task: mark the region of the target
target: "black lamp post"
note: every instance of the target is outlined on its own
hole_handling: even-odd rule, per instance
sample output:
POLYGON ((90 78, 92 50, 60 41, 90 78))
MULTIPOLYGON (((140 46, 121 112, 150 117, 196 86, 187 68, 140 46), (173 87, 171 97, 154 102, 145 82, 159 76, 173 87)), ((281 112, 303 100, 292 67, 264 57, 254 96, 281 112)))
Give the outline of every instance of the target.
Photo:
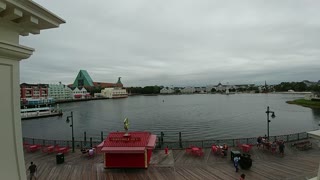
POLYGON ((69 123, 71 118, 71 123, 70 127, 72 128, 72 152, 75 152, 74 147, 75 149, 74 142, 74 137, 73 122, 73 113, 71 110, 71 116, 67 116, 66 122, 69 123))
POLYGON ((272 121, 270 120, 269 119, 269 114, 272 113, 271 116, 273 118, 275 118, 276 117, 274 112, 269 110, 269 105, 267 108, 266 114, 267 112, 267 128, 268 138, 268 142, 270 140, 269 137, 269 123, 272 121))

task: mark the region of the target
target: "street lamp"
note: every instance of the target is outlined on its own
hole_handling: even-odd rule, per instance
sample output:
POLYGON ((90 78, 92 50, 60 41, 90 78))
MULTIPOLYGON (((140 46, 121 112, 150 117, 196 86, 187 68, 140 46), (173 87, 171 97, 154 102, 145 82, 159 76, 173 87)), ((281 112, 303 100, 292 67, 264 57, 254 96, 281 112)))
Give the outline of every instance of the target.
POLYGON ((71 110, 71 116, 67 116, 66 123, 69 123, 71 118, 71 123, 70 127, 72 128, 72 152, 74 152, 74 137, 73 122, 73 113, 71 110))
POLYGON ((268 138, 268 142, 270 140, 269 137, 269 123, 272 121, 270 120, 269 119, 269 114, 272 113, 271 116, 273 118, 275 118, 276 117, 274 112, 269 110, 269 105, 267 108, 266 114, 267 112, 267 128, 268 138))

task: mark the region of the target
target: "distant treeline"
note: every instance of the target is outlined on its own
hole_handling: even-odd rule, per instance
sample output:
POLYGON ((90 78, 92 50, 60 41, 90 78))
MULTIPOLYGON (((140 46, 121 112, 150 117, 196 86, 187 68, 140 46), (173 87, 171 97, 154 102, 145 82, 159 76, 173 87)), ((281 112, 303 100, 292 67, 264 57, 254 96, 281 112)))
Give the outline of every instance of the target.
POLYGON ((320 92, 320 86, 319 84, 315 84, 307 86, 308 85, 303 82, 283 82, 279 84, 274 86, 274 90, 278 92, 283 91, 293 90, 296 91, 301 92, 305 91, 320 92))
MULTIPOLYGON (((274 92, 272 91, 281 92, 286 92, 290 90, 293 90, 299 92, 307 91, 316 92, 320 93, 320 83, 316 83, 307 85, 306 83, 302 82, 283 82, 277 85, 267 85, 268 92, 274 92)), ((160 90, 165 87, 156 85, 155 86, 135 87, 126 87, 128 93, 133 94, 160 94, 160 90)), ((250 86, 246 88, 236 88, 238 89, 230 88, 229 91, 232 92, 250 92, 255 91, 253 92, 259 93, 259 87, 257 86, 250 86)), ((89 89, 89 91, 92 95, 95 93, 100 93, 102 89, 100 88, 91 88, 93 89, 89 89)), ((175 94, 177 94, 181 93, 180 88, 178 87, 174 87, 175 94)), ((215 90, 217 89, 213 88, 207 93, 219 93, 222 91, 217 91, 215 90)))
POLYGON ((144 87, 132 87, 126 88, 128 93, 135 94, 159 94, 161 89, 164 87, 162 86, 146 86, 144 87))

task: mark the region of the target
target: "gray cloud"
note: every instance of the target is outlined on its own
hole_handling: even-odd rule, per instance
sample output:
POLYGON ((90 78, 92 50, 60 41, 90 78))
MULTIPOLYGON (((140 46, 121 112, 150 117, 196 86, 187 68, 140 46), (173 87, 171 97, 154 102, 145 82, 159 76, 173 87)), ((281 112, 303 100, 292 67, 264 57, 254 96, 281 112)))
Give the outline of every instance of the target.
POLYGON ((94 81, 115 82, 118 76, 123 77, 123 83, 127 86, 162 85, 201 85, 216 84, 220 81, 226 83, 255 83, 262 84, 266 80, 271 83, 278 83, 282 81, 300 81, 306 79, 315 81, 320 79, 317 69, 320 65, 320 38, 319 1, 299 1, 295 0, 285 1, 182 1, 161 1, 133 0, 123 1, 98 0, 92 2, 71 0, 67 1, 55 1, 35 0, 39 3, 65 19, 68 22, 57 29, 43 31, 40 35, 21 38, 21 44, 33 47, 37 50, 31 58, 21 62, 21 82, 35 82, 50 83, 57 82, 72 83, 79 69, 87 69, 94 81))

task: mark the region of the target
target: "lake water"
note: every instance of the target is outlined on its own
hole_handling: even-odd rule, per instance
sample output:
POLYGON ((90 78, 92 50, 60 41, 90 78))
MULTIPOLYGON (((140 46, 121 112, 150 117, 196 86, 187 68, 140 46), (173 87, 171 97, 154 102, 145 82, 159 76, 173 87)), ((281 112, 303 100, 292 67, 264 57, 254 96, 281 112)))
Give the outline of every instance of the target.
POLYGON ((163 131, 165 135, 163 140, 178 140, 178 133, 182 131, 182 140, 216 139, 251 137, 267 134, 267 116, 266 114, 267 106, 270 106, 270 110, 275 112, 276 118, 270 118, 270 136, 308 131, 318 129, 318 124, 320 120, 320 110, 307 108, 295 105, 286 104, 286 101, 300 98, 304 95, 276 94, 236 94, 232 95, 210 94, 196 94, 198 95, 137 96, 133 96, 123 99, 113 99, 89 101, 61 104, 60 105, 64 112, 63 117, 54 117, 22 121, 22 128, 23 136, 36 138, 70 140, 71 138, 71 129, 66 122, 66 118, 73 110, 74 120, 75 139, 82 139, 84 130, 87 132, 87 137, 99 138, 102 130, 106 136, 108 132, 117 131, 123 131, 123 120, 127 117, 129 118, 130 126, 129 130, 150 131, 158 135, 163 131))

